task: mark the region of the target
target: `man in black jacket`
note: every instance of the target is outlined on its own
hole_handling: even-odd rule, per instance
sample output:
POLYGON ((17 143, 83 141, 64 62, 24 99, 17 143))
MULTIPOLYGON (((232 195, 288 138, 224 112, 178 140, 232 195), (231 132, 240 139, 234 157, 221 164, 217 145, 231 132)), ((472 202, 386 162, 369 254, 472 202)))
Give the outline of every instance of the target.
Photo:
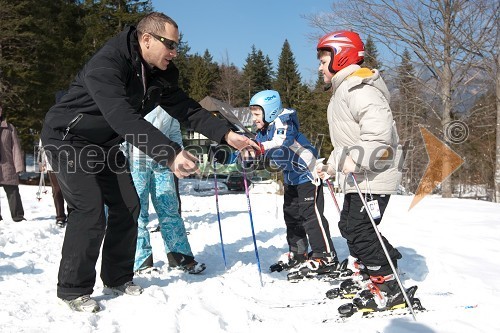
POLYGON ((102 245, 101 278, 105 286, 104 293, 139 295, 143 289, 132 282, 137 233, 137 221, 140 206, 124 155, 119 150, 119 144, 125 139, 162 165, 167 165, 180 179, 198 171, 196 157, 165 136, 158 129, 142 118, 159 104, 171 115, 182 122, 186 122, 197 131, 218 142, 225 142, 239 150, 252 146, 258 148, 250 139, 230 131, 229 124, 215 117, 183 92, 178 86, 179 72, 171 60, 176 57, 179 38, 178 26, 172 19, 161 13, 151 13, 140 21, 136 28, 129 27, 106 43, 87 63, 78 74, 66 94, 46 115, 41 135, 42 143, 59 181, 64 197, 72 211, 68 219, 58 277, 57 296, 74 310, 94 312, 101 308, 91 297, 96 277, 95 265, 102 245), (109 208, 107 223, 104 212, 104 204, 109 208))

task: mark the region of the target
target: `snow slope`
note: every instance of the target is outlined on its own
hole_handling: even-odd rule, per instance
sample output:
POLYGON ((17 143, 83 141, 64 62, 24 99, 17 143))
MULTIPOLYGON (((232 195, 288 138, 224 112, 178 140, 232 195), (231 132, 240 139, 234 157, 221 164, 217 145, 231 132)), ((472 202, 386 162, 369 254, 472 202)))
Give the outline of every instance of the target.
MULTIPOLYGON (((393 196, 379 229, 403 255, 400 265, 404 286, 419 285, 417 295, 429 312, 418 313, 416 322, 409 316, 350 320, 341 324, 335 321, 337 309, 345 300, 325 300, 325 292, 332 287, 326 282, 314 280, 297 283, 286 282, 286 272, 269 274, 268 269, 287 248, 281 210, 283 197, 256 190, 250 196, 262 272, 263 287, 261 286, 252 237, 245 193, 220 195, 219 204, 227 264, 226 269, 222 256, 214 196, 182 195, 182 207, 191 245, 198 261, 205 262, 208 268, 203 274, 194 276, 175 271, 168 271, 160 233, 151 233, 155 255, 155 265, 163 269, 161 273, 148 277, 137 277, 135 281, 146 288, 141 296, 110 297, 102 294, 102 283, 98 278, 93 295, 104 309, 97 314, 77 313, 60 304, 56 296, 57 273, 64 230, 55 226, 55 211, 49 189, 40 202, 35 199, 36 186, 20 186, 27 220, 16 224, 10 218, 5 193, 0 190, 0 201, 4 220, 0 222, 0 332, 133 332, 155 330, 162 332, 394 332, 499 332, 500 324, 495 315, 500 297, 499 243, 500 239, 500 205, 488 202, 459 199, 426 198, 408 213, 412 197, 393 196)), ((331 199, 327 196, 325 216, 329 219, 334 243, 341 258, 347 257, 347 247, 336 226, 338 215, 331 199)), ((152 220, 151 227, 156 226, 157 220, 152 220)))

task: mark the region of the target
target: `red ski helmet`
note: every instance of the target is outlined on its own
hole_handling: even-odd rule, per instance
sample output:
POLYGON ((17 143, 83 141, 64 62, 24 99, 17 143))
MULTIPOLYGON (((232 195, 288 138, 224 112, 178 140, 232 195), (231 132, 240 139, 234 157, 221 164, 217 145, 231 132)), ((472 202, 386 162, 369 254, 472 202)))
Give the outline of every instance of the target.
POLYGON ((341 30, 341 31, 332 32, 322 37, 317 44, 317 51, 326 50, 331 51, 332 54, 330 63, 328 67, 330 72, 335 73, 352 64, 360 64, 364 59, 364 44, 357 33, 350 31, 341 30))

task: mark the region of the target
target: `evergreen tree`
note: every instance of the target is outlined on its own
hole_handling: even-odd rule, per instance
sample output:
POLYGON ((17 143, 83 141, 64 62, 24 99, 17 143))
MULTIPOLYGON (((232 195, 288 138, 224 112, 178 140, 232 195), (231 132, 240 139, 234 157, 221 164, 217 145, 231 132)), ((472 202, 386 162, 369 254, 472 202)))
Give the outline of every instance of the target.
POLYGON ((280 94, 282 101, 284 107, 297 108, 301 97, 301 79, 293 53, 291 50, 288 40, 285 40, 279 57, 276 81, 274 83, 274 87, 280 94))
MULTIPOLYGON (((273 65, 272 61, 268 55, 266 55, 265 58, 265 66, 267 73, 266 80, 268 80, 270 85, 273 81, 275 77, 275 72, 273 69, 273 65)), ((264 84, 268 84, 267 82, 264 84)))
POLYGON ((369 35, 364 46, 365 46, 365 52, 363 66, 367 67, 371 69, 377 69, 381 70, 382 64, 378 59, 379 56, 378 51, 374 42, 373 41, 372 37, 369 35))
POLYGON ((419 181, 425 170, 427 163, 427 155, 425 151, 425 146, 418 127, 419 124, 424 124, 429 122, 426 115, 427 111, 422 104, 422 100, 420 95, 418 79, 413 65, 409 51, 405 49, 403 53, 401 62, 397 69, 396 83, 397 93, 392 100, 391 106, 398 130, 400 141, 404 147, 406 156, 404 173, 402 181, 403 187, 408 191, 415 192, 419 185, 419 181))
MULTIPOLYGON (((208 91, 207 95, 212 95, 215 93, 216 89, 215 85, 220 78, 220 74, 219 65, 215 62, 213 61, 213 57, 207 49, 204 53, 203 55, 204 63, 205 63, 209 78, 207 86, 208 91)), ((204 98, 205 96, 201 97, 204 98)))
POLYGON ((62 8, 56 20, 58 24, 52 24, 54 30, 49 33, 53 34, 55 43, 50 45, 52 49, 51 56, 55 61, 52 61, 52 70, 56 75, 56 79, 54 92, 66 89, 77 73, 83 63, 83 56, 81 50, 81 41, 84 35, 84 28, 82 25, 82 19, 84 15, 84 11, 79 3, 79 0, 73 0, 69 1, 62 1, 66 3, 62 8))
POLYGON ((218 78, 217 65, 212 61, 212 57, 207 49, 203 56, 196 54, 189 59, 189 71, 191 78, 190 88, 188 93, 194 100, 199 101, 208 95, 210 95, 215 83, 218 78))
POLYGON ((73 58, 76 53, 76 45, 80 28, 78 24, 79 10, 75 1, 64 1, 60 0, 46 1, 25 0, 16 2, 1 0, 0 5, 1 16, 0 29, 0 99, 2 99, 8 120, 17 127, 24 152, 30 152, 34 143, 37 142, 44 115, 48 109, 54 102, 54 94, 59 88, 75 71, 75 62, 73 58))
POLYGON ((56 92, 66 88, 84 62, 105 40, 114 35, 123 28, 125 24, 134 24, 147 12, 152 10, 151 1, 114 1, 44 0, 40 1, 30 0, 15 1, 0 0, 0 84, 0 96, 9 119, 18 129, 23 148, 27 152, 32 151, 33 144, 38 142, 39 133, 45 113, 54 102, 56 92))
POLYGON ((255 45, 252 45, 251 53, 247 56, 246 62, 243 68, 243 79, 245 86, 242 97, 243 100, 249 101, 254 94, 262 90, 271 89, 272 85, 272 62, 268 56, 264 57, 263 52, 256 49, 255 45))
POLYGON ((321 158, 322 157, 328 158, 333 148, 329 135, 329 129, 327 119, 327 109, 331 96, 331 90, 325 91, 323 79, 320 76, 315 87, 311 92, 305 85, 302 85, 301 101, 297 109, 300 122, 300 130, 311 142, 318 150, 321 158))
POLYGON ((85 35, 82 42, 84 53, 84 59, 86 60, 96 52, 107 40, 121 31, 128 25, 136 25, 140 20, 144 16, 152 11, 152 7, 151 0, 144 1, 138 0, 84 0, 82 6, 86 13, 83 21, 85 26, 85 35))
POLYGON ((177 53, 177 57, 173 61, 178 69, 179 71, 179 87, 185 91, 189 91, 190 82, 191 80, 191 76, 189 72, 189 57, 190 47, 186 41, 184 41, 184 37, 181 32, 179 40, 179 45, 177 53))

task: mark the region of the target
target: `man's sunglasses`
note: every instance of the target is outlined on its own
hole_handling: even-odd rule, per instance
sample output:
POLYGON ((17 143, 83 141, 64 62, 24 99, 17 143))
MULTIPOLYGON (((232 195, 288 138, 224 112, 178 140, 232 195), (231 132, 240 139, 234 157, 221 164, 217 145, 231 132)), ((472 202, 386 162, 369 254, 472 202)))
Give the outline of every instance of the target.
POLYGON ((156 39, 160 41, 167 49, 172 50, 177 50, 179 45, 179 43, 161 36, 157 35, 153 33, 148 33, 156 39))

